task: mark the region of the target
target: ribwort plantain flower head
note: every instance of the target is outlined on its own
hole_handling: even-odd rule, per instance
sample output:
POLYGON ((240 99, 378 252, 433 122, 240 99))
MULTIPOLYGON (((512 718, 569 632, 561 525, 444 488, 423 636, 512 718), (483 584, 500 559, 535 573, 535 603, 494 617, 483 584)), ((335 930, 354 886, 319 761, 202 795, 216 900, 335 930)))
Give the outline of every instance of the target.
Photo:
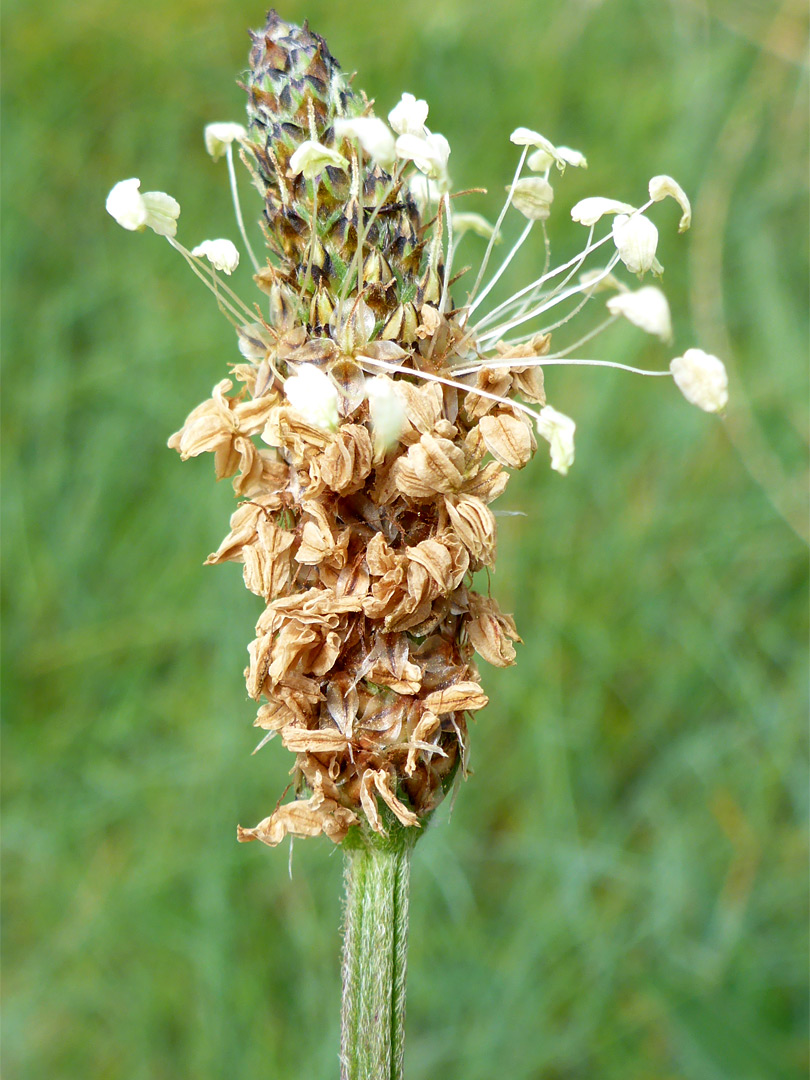
MULTIPOLYGON (((518 631, 512 618, 474 588, 474 573, 495 566, 496 524, 490 505, 536 452, 538 436, 548 444, 552 469, 563 475, 573 466, 575 422, 546 401, 543 370, 557 364, 600 365, 580 352, 600 331, 620 317, 665 342, 673 336, 669 307, 660 287, 628 288, 613 272, 659 273, 657 228, 646 215, 655 203, 672 196, 682 209, 681 230, 689 227, 691 212, 686 194, 670 176, 653 177, 643 206, 595 195, 572 207, 572 220, 589 231, 580 253, 554 268, 548 256, 534 279, 497 304, 489 299, 523 243, 538 229, 547 243, 566 168, 587 168, 585 156, 524 126, 511 134, 520 158, 496 223, 455 207, 449 172, 450 143, 427 127, 428 104, 406 92, 383 121, 347 79, 321 37, 270 12, 263 29, 253 34, 247 82, 248 124, 214 123, 205 128, 205 146, 214 160, 225 156, 239 229, 262 303, 244 300, 217 275, 235 270, 239 253, 230 240, 205 241, 190 251, 175 238, 179 205, 163 193, 140 194, 138 180, 123 181, 112 189, 106 208, 128 230, 151 228, 165 236, 207 284, 236 331, 238 346, 231 369, 168 442, 184 459, 212 452, 217 478, 231 477, 239 502, 225 539, 206 562, 242 564, 245 584, 262 602, 245 674, 263 744, 276 736, 293 755, 294 797, 251 829, 239 829, 238 838, 276 845, 285 835, 325 835, 340 843, 351 829, 420 828, 468 764, 468 716, 487 705, 474 655, 500 667, 514 663, 518 631), (256 257, 238 200, 235 149, 261 195, 265 256, 256 257), (457 281, 452 271, 460 243, 484 245, 477 271, 457 281), (521 234, 493 270, 490 263, 509 211, 520 216, 521 234), (575 329, 597 294, 607 292, 607 319, 575 329)), ((706 410, 723 409, 728 394, 722 363, 698 349, 687 349, 670 367, 686 399, 706 410)))

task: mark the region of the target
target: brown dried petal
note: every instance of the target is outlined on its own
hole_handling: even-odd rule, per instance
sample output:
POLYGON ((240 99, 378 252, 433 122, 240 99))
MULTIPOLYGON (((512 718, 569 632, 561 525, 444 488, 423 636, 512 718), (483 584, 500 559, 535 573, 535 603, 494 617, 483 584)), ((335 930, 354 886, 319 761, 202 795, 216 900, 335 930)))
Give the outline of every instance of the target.
POLYGON ((326 691, 326 705, 329 715, 340 731, 351 737, 353 727, 359 708, 359 695, 354 681, 345 672, 337 675, 329 681, 326 691))
POLYGON ((392 471, 398 486, 403 493, 414 498, 429 498, 437 493, 448 493, 459 489, 463 480, 464 456, 463 451, 448 439, 434 437, 428 433, 421 435, 420 442, 411 446, 406 455, 398 459, 392 471))
POLYGON ((370 574, 374 576, 382 576, 397 568, 402 563, 402 556, 394 553, 382 533, 376 533, 369 542, 365 552, 366 561, 370 574))
MULTIPOLYGON (((493 369, 485 366, 477 370, 476 375, 475 388, 503 397, 508 396, 511 387, 512 379, 508 369, 493 369)), ((464 408, 470 420, 479 420, 493 409, 497 403, 491 399, 470 393, 465 396, 464 408)))
POLYGON ((377 804, 376 794, 372 794, 374 787, 374 770, 366 770, 363 774, 360 786, 360 802, 370 826, 375 831, 384 835, 385 831, 377 804))
POLYGON ((485 707, 488 702, 488 698, 483 692, 478 684, 472 681, 461 681, 441 690, 435 691, 423 699, 423 704, 426 709, 439 715, 445 713, 479 709, 485 707))
POLYGON ((524 420, 505 411, 501 411, 496 414, 483 417, 478 425, 487 448, 496 460, 511 468, 521 468, 527 464, 536 448, 536 443, 530 426, 524 420))
POLYGON ((250 438, 243 436, 237 436, 233 442, 233 452, 236 457, 236 465, 227 475, 239 471, 233 483, 236 495, 243 495, 254 492, 259 492, 262 488, 262 479, 264 468, 262 453, 271 453, 258 450, 250 438))
POLYGON ((254 722, 254 726, 268 731, 279 731, 295 720, 296 716, 286 703, 279 698, 275 699, 260 707, 254 722))
POLYGON ((267 676, 272 684, 277 683, 292 670, 311 672, 307 660, 313 649, 319 650, 324 640, 318 628, 304 625, 295 620, 291 620, 284 625, 272 644, 272 659, 267 670, 267 676))
POLYGON ((499 462, 492 461, 479 471, 463 485, 463 492, 471 496, 477 497, 487 504, 498 498, 504 492, 509 480, 509 474, 505 473, 499 462))
POLYGON ((414 429, 420 434, 431 433, 442 416, 443 400, 442 388, 440 384, 433 382, 428 382, 416 385, 400 379, 397 383, 398 390, 405 402, 405 416, 414 429))
POLYGON ((408 755, 404 771, 408 776, 412 776, 415 770, 417 753, 421 750, 446 756, 445 752, 438 746, 425 741, 442 725, 439 719, 433 712, 425 711, 416 726, 408 743, 408 755))
POLYGON ((221 445, 230 441, 234 431, 225 394, 234 385, 230 379, 224 379, 214 387, 211 398, 202 403, 190 413, 181 429, 172 435, 168 441, 168 446, 179 451, 182 460, 197 456, 203 452, 214 451, 221 445))
POLYGON ((543 369, 539 366, 519 368, 513 369, 513 392, 519 393, 526 402, 543 405, 547 402, 544 388, 544 376, 543 369))
POLYGON ((348 738, 338 730, 309 730, 305 728, 289 725, 281 733, 283 745, 290 751, 300 753, 318 754, 340 752, 345 751, 348 745, 348 738))
POLYGON ((293 459, 300 462, 318 450, 322 450, 332 441, 332 434, 306 422, 299 412, 288 406, 279 406, 272 411, 262 432, 261 438, 267 445, 285 449, 293 459))
POLYGON ((408 549, 406 553, 409 561, 423 566, 432 579, 436 582, 441 593, 448 594, 460 584, 469 566, 469 557, 466 549, 460 539, 452 533, 446 532, 434 538, 429 539, 408 549))
POLYGON ((419 820, 413 812, 407 809, 393 793, 390 784, 390 778, 384 770, 378 770, 366 769, 362 777, 360 795, 361 803, 372 828, 381 834, 385 833, 377 805, 375 791, 380 795, 391 810, 401 823, 407 826, 419 826, 419 820))
POLYGON ((502 613, 496 601, 471 592, 469 596, 469 620, 466 625, 470 642, 478 653, 489 663, 497 667, 505 667, 514 663, 516 654, 512 642, 521 640, 512 617, 502 613))
POLYGON ((273 637, 269 634, 264 634, 253 640, 248 647, 250 664, 246 672, 246 683, 249 696, 257 701, 261 695, 270 662, 273 644, 273 637))
POLYGON ((250 502, 241 504, 230 518, 230 531, 220 545, 217 551, 208 556, 204 565, 211 565, 227 561, 242 561, 242 547, 253 540, 256 535, 256 527, 259 516, 264 514, 264 508, 257 503, 250 502))
POLYGON ((373 773, 374 785, 386 804, 402 824, 408 826, 419 826, 419 818, 411 811, 396 797, 391 789, 391 777, 385 772, 380 770, 373 773))
POLYGON ((366 428, 360 425, 345 424, 339 430, 334 439, 314 464, 319 474, 329 489, 341 494, 346 494, 359 489, 371 471, 372 466, 373 450, 371 438, 366 428))
POLYGON ((278 528, 266 515, 261 515, 257 522, 255 543, 243 545, 244 576, 245 584, 249 590, 269 600, 279 595, 290 581, 292 573, 290 549, 295 539, 295 533, 278 528))
POLYGON ((306 591, 272 601, 256 625, 268 630, 275 623, 275 616, 282 614, 288 618, 293 618, 302 623, 314 624, 335 628, 338 616, 361 610, 362 602, 360 598, 349 596, 337 597, 332 589, 314 586, 306 591))
POLYGON ((416 335, 419 339, 424 339, 432 337, 444 321, 438 310, 430 304, 423 304, 419 312, 420 324, 417 328, 416 335))
POLYGON ((340 635, 336 632, 330 631, 326 635, 320 647, 311 657, 309 664, 309 669, 313 675, 322 677, 333 667, 339 655, 342 643, 340 635))
POLYGON ((258 840, 271 847, 277 846, 287 834, 302 837, 326 834, 336 845, 344 839, 350 827, 360 822, 353 811, 324 796, 319 792, 307 800, 298 800, 280 807, 275 812, 252 829, 245 829, 239 826, 237 830, 237 838, 240 843, 258 840))
POLYGON ((494 563, 495 557, 497 530, 494 515, 482 501, 474 496, 461 494, 457 496, 445 496, 445 504, 450 520, 457 535, 474 559, 490 567, 494 563))
POLYGON ((281 396, 278 392, 240 401, 236 398, 230 399, 232 403, 232 421, 235 431, 242 435, 248 436, 259 433, 264 427, 272 411, 280 405, 281 396))

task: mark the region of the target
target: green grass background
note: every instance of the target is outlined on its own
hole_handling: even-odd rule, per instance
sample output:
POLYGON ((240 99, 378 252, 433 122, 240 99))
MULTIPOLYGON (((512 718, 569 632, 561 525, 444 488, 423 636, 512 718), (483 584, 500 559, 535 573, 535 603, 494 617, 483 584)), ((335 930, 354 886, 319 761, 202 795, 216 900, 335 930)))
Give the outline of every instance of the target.
MULTIPOLYGON (((688 406, 670 384, 607 371, 553 370, 547 378, 550 402, 578 420, 577 462, 567 479, 550 472, 543 448, 499 504, 527 516, 502 518, 495 592, 526 638, 515 669, 482 673, 493 703, 474 723, 473 776, 415 850, 406 1068, 409 1080, 783 1080, 806 1075, 806 786, 807 100, 805 4, 759 0, 412 0, 406 3, 289 0, 281 14, 310 22, 385 113, 405 88, 431 101, 431 124, 450 138, 455 186, 487 186, 467 207, 494 215, 516 159, 508 132, 525 124, 588 153, 590 170, 559 179, 551 235, 559 259, 582 237, 567 208, 586 193, 641 201, 650 175, 673 173, 695 200, 695 228, 678 238, 674 203, 656 209, 677 340, 669 351, 630 327, 613 329, 593 354, 658 367, 693 343, 724 356, 732 400, 724 423, 688 406)), ((182 201, 181 238, 234 236, 224 171, 204 154, 203 124, 241 117, 247 27, 261 24, 264 10, 243 0, 55 0, 46 7, 10 0, 5 4, 4 362, 5 1076, 28 1080, 280 1080, 337 1076, 341 856, 327 840, 296 843, 291 880, 286 851, 236 845, 234 828, 268 814, 286 783, 288 755, 275 743, 251 758, 256 737, 241 675, 257 609, 235 566, 201 568, 227 528, 233 493, 213 483, 210 459, 182 464, 164 443, 236 355, 230 329, 179 258, 156 237, 125 234, 103 211, 112 183, 133 174, 182 201)), ((524 252, 510 280, 524 283, 542 258, 539 243, 524 252)))

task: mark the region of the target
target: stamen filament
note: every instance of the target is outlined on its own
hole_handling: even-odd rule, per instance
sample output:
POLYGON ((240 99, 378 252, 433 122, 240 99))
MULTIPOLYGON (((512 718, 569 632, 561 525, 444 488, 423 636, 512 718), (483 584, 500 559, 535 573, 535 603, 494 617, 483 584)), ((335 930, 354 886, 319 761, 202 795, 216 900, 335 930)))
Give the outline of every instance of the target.
POLYGON ((493 233, 490 239, 474 285, 468 299, 468 304, 473 301, 483 278, 489 259, 501 226, 507 211, 511 204, 515 188, 520 176, 528 151, 528 145, 523 150, 512 182, 509 189, 506 200, 494 227, 493 233))
POLYGON ((445 192, 444 197, 445 215, 447 222, 447 251, 445 261, 442 291, 439 307, 439 314, 443 313, 446 305, 454 251, 453 244, 452 217, 451 212, 449 195, 445 192))
MULTIPOLYGON (((479 343, 500 337, 515 327, 536 317, 586 289, 588 293, 584 299, 583 304, 592 296, 594 286, 609 275, 618 258, 616 255, 598 276, 585 283, 580 283, 565 292, 546 300, 537 307, 488 332, 481 336, 479 343)), ((554 326, 562 325, 559 323, 554 326)))
POLYGON ((219 308, 232 324, 237 328, 242 325, 243 318, 238 310, 232 303, 221 296, 212 278, 207 277, 201 264, 193 255, 171 236, 165 237, 173 248, 179 251, 188 263, 192 270, 215 296, 219 308))
POLYGON ((469 307, 468 316, 472 314, 480 304, 484 301, 510 264, 513 259, 528 236, 533 226, 533 221, 529 220, 526 225, 520 236, 500 266, 476 301, 469 307))
POLYGON ((309 279, 310 281, 315 248, 318 237, 318 232, 317 228, 318 220, 317 216, 318 210, 318 195, 320 183, 319 176, 313 180, 313 203, 310 226, 311 234, 306 267, 305 272, 299 293, 299 301, 303 301, 309 279))
POLYGON ((466 393, 473 393, 484 398, 516 408, 537 420, 541 419, 540 414, 526 405, 511 398, 507 398, 484 390, 473 387, 468 384, 414 368, 410 368, 358 354, 356 358, 361 365, 369 364, 392 373, 401 373, 462 390, 466 393))
MULTIPOLYGON (((642 369, 616 362, 582 358, 566 358, 560 355, 532 358, 514 358, 510 360, 485 362, 473 367, 463 369, 458 372, 459 376, 475 373, 479 368, 494 369, 508 369, 529 367, 566 366, 585 366, 608 367, 636 374, 655 377, 660 376, 671 376, 671 371, 655 371, 642 369)), ((484 396, 494 397, 481 390, 474 389, 463 383, 466 390, 484 396)), ((407 369, 409 373, 414 374, 411 370, 407 369)), ((424 374, 427 378, 427 373, 417 373, 424 374)))
POLYGON ((260 266, 249 241, 244 224, 238 193, 237 182, 233 159, 232 145, 228 143, 226 149, 226 157, 232 198, 238 227, 243 241, 254 268, 258 273, 260 266))
POLYGON ((550 280, 574 266, 580 265, 588 255, 612 239, 612 235, 608 234, 595 242, 591 242, 593 228, 592 226, 589 240, 584 249, 567 262, 551 270, 546 272, 537 279, 517 292, 486 314, 477 325, 478 330, 507 308, 515 303, 518 299, 535 292, 545 281, 550 280))
MULTIPOLYGON (((570 346, 563 350, 550 354, 554 357, 565 357, 578 350, 581 346, 599 335, 610 325, 618 320, 620 316, 617 315, 609 317, 601 322, 594 328, 570 346)), ((515 338, 504 341, 505 346, 515 346, 526 342, 537 336, 537 331, 531 331, 515 338)))

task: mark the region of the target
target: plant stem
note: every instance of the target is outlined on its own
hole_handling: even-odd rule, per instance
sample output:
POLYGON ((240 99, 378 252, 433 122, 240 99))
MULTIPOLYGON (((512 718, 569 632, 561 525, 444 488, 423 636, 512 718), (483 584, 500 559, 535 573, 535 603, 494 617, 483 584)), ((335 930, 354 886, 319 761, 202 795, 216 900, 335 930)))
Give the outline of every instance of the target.
POLYGON ((418 830, 391 823, 387 836, 364 832, 345 839, 345 888, 341 1062, 341 1080, 402 1080, 404 1051, 405 987, 406 978, 410 855, 418 830))

